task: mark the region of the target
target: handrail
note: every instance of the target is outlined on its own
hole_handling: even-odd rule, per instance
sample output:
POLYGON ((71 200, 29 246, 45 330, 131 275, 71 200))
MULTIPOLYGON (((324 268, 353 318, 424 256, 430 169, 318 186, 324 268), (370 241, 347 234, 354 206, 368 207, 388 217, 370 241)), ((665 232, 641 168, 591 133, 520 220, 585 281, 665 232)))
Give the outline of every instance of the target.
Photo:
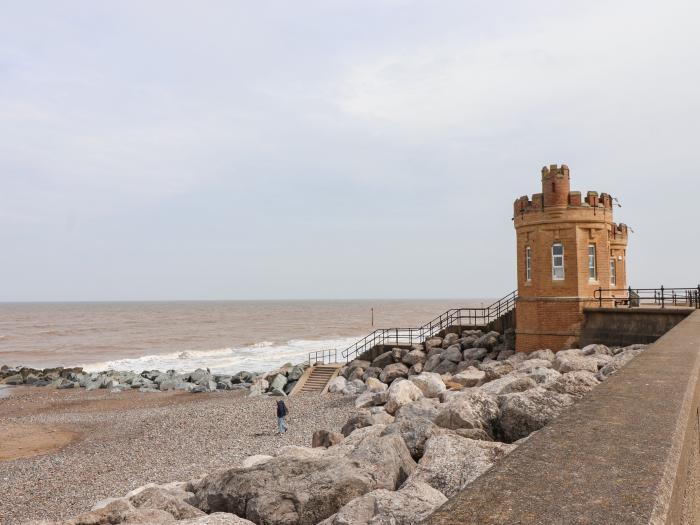
POLYGON ((517 291, 513 291, 504 297, 495 301, 487 307, 450 309, 420 327, 408 328, 395 328, 377 329, 347 348, 341 353, 341 357, 347 361, 378 345, 390 344, 405 345, 411 345, 417 343, 421 343, 426 339, 435 335, 444 329, 455 325, 466 326, 483 327, 514 309, 517 298, 517 291))
POLYGON ((605 289, 599 288, 594 291, 594 299, 602 307, 604 302, 611 302, 613 307, 622 306, 627 306, 628 308, 639 307, 643 305, 664 308, 668 306, 683 306, 700 309, 700 284, 696 287, 665 287, 663 285, 658 288, 611 288, 605 289))
POLYGON ((333 363, 337 362, 337 349, 333 348, 331 349, 324 349, 317 351, 309 353, 308 360, 309 366, 312 366, 319 362, 323 364, 329 363, 333 363))

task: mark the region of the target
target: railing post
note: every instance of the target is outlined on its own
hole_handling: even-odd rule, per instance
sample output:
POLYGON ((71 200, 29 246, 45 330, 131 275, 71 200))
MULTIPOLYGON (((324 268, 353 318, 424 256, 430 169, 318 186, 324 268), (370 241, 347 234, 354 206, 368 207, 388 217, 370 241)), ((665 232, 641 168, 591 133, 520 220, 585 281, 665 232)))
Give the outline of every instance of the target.
POLYGON ((630 285, 628 288, 628 308, 632 308, 633 303, 632 298, 632 289, 630 285))
POLYGON ((696 307, 700 309, 700 286, 699 284, 697 288, 696 303, 696 307))
POLYGON ((661 292, 661 308, 664 308, 665 306, 664 287, 662 284, 660 288, 661 292))
POLYGON ((602 308, 602 287, 599 286, 599 289, 597 290, 599 295, 599 308, 602 308))

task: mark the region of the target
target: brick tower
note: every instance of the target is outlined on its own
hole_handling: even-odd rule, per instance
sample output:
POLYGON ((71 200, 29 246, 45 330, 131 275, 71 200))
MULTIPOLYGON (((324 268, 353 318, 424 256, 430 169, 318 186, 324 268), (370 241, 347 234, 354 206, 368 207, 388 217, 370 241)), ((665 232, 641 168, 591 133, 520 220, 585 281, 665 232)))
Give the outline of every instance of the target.
POLYGON ((603 297, 614 297, 618 288, 622 293, 626 288, 626 250, 628 233, 626 225, 613 223, 613 199, 609 194, 589 191, 583 200, 580 192, 570 191, 570 174, 567 165, 542 167, 542 193, 534 194, 530 200, 526 195, 514 202, 514 222, 517 239, 518 298, 516 312, 516 349, 525 352, 546 348, 556 350, 577 347, 585 306, 598 305, 593 300, 595 290, 600 288, 613 290, 603 293, 603 297))

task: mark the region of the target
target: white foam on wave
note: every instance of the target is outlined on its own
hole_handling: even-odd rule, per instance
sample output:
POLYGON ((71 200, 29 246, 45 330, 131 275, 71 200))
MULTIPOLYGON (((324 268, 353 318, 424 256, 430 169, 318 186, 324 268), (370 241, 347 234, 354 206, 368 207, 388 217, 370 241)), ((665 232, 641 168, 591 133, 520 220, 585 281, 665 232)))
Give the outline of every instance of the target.
POLYGON ((175 370, 179 372, 188 372, 200 368, 208 368, 213 372, 223 374, 233 374, 241 371, 262 372, 273 370, 286 363, 290 362, 295 364, 306 361, 310 352, 333 349, 337 350, 337 359, 342 361, 341 352, 357 341, 359 337, 316 340, 291 340, 283 344, 277 344, 267 341, 252 344, 247 346, 206 350, 191 350, 149 355, 133 358, 127 358, 83 365, 84 370, 90 372, 109 370, 140 372, 144 370, 175 370))

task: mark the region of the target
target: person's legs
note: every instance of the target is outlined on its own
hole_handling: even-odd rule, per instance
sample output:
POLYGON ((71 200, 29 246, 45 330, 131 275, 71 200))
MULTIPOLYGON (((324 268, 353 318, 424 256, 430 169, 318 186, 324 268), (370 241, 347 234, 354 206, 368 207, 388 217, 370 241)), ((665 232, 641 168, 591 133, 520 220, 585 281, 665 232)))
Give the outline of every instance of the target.
POLYGON ((284 417, 281 418, 283 430, 285 433, 287 430, 286 418, 284 417))
POLYGON ((282 434, 284 430, 285 425, 283 417, 278 417, 278 430, 279 434, 282 434))

